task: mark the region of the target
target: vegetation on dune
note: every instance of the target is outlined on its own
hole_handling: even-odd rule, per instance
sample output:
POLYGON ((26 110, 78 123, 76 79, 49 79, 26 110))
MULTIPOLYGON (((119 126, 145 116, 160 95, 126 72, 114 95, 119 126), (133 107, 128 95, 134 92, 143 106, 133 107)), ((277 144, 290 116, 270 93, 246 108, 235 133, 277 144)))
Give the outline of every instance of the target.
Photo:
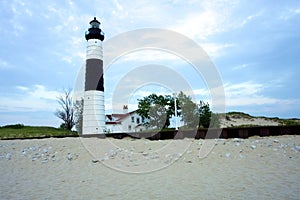
MULTIPOLYGON (((267 121, 277 122, 279 124, 277 125, 285 126, 296 125, 300 125, 300 119, 295 118, 291 119, 283 119, 276 117, 255 116, 253 116, 249 114, 241 112, 229 112, 225 114, 225 113, 218 114, 220 118, 226 116, 226 120, 229 121, 233 121, 236 119, 246 119, 250 121, 254 121, 256 119, 263 119, 267 121)), ((260 126, 262 125, 248 124, 243 124, 245 125, 230 126, 233 127, 237 128, 246 127, 255 127, 260 126)))
POLYGON ((300 125, 300 120, 298 119, 280 119, 280 123, 283 125, 300 125))
POLYGON ((243 124, 241 125, 237 125, 229 127, 227 128, 248 128, 257 127, 261 127, 261 125, 249 124, 243 124))
POLYGON ((20 138, 18 139, 27 138, 36 138, 55 137, 71 137, 78 136, 78 133, 76 132, 60 128, 49 127, 39 126, 25 126, 22 124, 16 124, 14 125, 8 125, 0 127, 0 139, 13 139, 20 138))
POLYGON ((232 117, 233 118, 245 118, 249 119, 254 118, 254 117, 246 113, 240 112, 229 112, 225 115, 228 115, 232 117))

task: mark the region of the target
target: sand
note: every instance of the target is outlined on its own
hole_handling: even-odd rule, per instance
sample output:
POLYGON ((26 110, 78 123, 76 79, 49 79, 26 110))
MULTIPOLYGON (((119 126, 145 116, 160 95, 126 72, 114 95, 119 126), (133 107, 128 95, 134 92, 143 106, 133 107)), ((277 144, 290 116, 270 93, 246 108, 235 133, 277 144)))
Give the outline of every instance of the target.
POLYGON ((0 140, 0 199, 300 199, 300 136, 279 136, 277 137, 253 137, 248 139, 208 140, 198 140, 190 139, 178 140, 150 141, 145 139, 135 140, 128 138, 121 140, 114 139, 80 138, 54 138, 35 140, 0 140))
POLYGON ((221 128, 223 128, 235 126, 243 126, 241 125, 248 126, 277 126, 281 125, 280 122, 272 119, 261 117, 254 117, 250 119, 242 116, 238 117, 240 118, 236 118, 230 117, 230 120, 225 119, 221 119, 221 128))

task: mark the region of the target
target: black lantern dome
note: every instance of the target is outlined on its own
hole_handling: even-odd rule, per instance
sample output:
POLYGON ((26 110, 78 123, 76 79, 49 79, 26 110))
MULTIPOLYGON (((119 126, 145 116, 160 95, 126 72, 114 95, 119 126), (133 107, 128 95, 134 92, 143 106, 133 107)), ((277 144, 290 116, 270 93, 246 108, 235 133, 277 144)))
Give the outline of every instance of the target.
POLYGON ((100 27, 100 23, 96 18, 95 16, 94 18, 90 23, 90 27, 87 32, 86 30, 85 36, 86 40, 93 39, 98 39, 102 41, 104 40, 104 34, 101 30, 100 27))

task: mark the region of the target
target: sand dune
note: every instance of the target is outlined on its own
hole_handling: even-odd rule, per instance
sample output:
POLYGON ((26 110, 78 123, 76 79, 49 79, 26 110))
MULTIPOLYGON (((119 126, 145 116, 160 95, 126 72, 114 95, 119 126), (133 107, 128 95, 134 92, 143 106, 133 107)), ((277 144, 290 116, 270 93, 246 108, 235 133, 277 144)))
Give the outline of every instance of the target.
POLYGON ((241 117, 242 118, 230 118, 230 120, 221 120, 221 126, 222 128, 226 127, 239 126, 245 125, 252 126, 250 125, 261 126, 276 126, 281 125, 280 122, 268 119, 269 118, 258 117, 250 119, 241 117))
POLYGON ((143 139, 135 140, 128 138, 121 140, 114 139, 76 138, 55 138, 35 140, 0 140, 0 186, 1 190, 0 199, 300 199, 300 136, 263 137, 253 137, 248 139, 208 140, 196 140, 192 139, 176 140, 152 141, 143 139), (205 149, 209 149, 212 144, 213 148, 205 158, 200 158, 205 149))

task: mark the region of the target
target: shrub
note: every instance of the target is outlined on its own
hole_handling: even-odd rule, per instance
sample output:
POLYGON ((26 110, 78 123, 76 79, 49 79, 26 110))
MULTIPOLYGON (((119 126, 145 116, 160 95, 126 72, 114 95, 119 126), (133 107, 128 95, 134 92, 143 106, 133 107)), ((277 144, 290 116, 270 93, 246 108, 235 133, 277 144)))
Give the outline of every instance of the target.
POLYGON ((1 128, 9 128, 16 129, 20 129, 24 128, 24 124, 16 124, 12 125, 6 125, 1 128))

